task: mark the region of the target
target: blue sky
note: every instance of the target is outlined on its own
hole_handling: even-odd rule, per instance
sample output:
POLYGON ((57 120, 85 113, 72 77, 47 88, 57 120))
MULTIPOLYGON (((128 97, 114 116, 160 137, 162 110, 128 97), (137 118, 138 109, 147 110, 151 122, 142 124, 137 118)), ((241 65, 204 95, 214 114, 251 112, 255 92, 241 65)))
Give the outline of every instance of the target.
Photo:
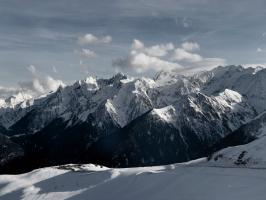
POLYGON ((138 0, 36 0, 0 0, 0 7, 0 87, 17 87, 17 85, 26 85, 37 77, 41 79, 51 77, 55 80, 61 80, 66 83, 92 75, 100 77, 110 76, 118 71, 136 76, 151 75, 160 70, 176 69, 182 71, 188 69, 197 70, 225 64, 266 64, 266 22, 266 2, 262 0, 249 1, 245 0, 138 0))

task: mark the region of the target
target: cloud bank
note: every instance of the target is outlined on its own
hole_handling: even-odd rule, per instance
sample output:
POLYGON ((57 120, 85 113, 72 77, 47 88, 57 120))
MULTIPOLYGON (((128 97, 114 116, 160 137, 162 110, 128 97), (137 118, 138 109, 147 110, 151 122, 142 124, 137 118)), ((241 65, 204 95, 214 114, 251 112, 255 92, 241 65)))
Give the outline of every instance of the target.
POLYGON ((18 93, 19 91, 19 89, 10 87, 6 87, 0 86, 0 99, 5 99, 13 95, 18 93))
POLYGON ((134 39, 131 45, 131 49, 127 56, 113 60, 112 66, 119 70, 125 71, 132 70, 138 73, 142 73, 150 70, 155 71, 159 71, 163 70, 167 71, 172 70, 179 70, 180 72, 191 71, 198 71, 212 68, 221 65, 225 65, 226 61, 221 58, 206 58, 195 52, 200 50, 200 44, 193 42, 185 42, 180 45, 180 47, 175 47, 173 43, 159 44, 147 47, 143 42, 137 39, 134 39))

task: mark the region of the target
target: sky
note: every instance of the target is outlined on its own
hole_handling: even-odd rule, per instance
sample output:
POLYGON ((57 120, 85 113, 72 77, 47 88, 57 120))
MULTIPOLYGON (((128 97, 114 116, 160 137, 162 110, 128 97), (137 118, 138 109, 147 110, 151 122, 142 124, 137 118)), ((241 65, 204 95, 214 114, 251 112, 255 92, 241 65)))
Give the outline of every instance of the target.
POLYGON ((0 0, 0 97, 18 89, 34 90, 41 93, 54 88, 60 84, 66 84, 88 76, 107 77, 111 76, 115 73, 120 72, 134 76, 152 76, 157 72, 163 70, 195 71, 207 69, 220 65, 266 65, 266 1, 261 0, 133 0, 17 0, 0 0))

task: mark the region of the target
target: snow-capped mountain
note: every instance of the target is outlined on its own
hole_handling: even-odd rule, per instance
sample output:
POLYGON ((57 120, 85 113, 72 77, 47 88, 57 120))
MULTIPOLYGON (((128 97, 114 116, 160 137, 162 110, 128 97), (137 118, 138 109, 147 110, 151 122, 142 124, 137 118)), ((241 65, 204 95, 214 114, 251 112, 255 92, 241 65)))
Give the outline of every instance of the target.
POLYGON ((180 100, 179 104, 158 109, 153 109, 133 121, 116 133, 102 138, 91 147, 92 155, 96 155, 96 159, 88 153, 89 157, 87 161, 100 163, 109 166, 121 166, 123 167, 143 165, 153 165, 166 164, 194 159, 207 154, 208 148, 223 138, 244 123, 254 115, 254 111, 248 105, 244 100, 242 103, 242 96, 235 92, 227 90, 218 96, 208 97, 200 93, 193 95, 186 95, 180 100), (99 161, 99 154, 101 158, 99 161))
POLYGON ((266 68, 258 70, 255 68, 244 68, 241 66, 229 66, 225 68, 223 67, 218 67, 211 71, 213 78, 211 78, 209 82, 202 88, 202 92, 208 95, 223 91, 226 89, 230 89, 236 91, 241 94, 247 98, 250 105, 254 107, 257 112, 260 113, 266 109, 266 78, 265 80, 266 72, 266 68))
POLYGON ((217 67, 211 71, 201 72, 191 76, 184 76, 174 72, 160 72, 153 78, 132 78, 122 74, 118 74, 109 79, 98 79, 91 77, 68 86, 60 87, 56 91, 35 99, 30 98, 0 107, 0 122, 1 132, 24 151, 24 161, 26 169, 42 166, 75 162, 88 162, 101 163, 111 166, 139 166, 155 164, 165 164, 176 162, 185 161, 207 155, 211 147, 254 118, 265 110, 266 89, 265 85, 266 69, 257 70, 253 68, 244 68, 240 66, 217 67))

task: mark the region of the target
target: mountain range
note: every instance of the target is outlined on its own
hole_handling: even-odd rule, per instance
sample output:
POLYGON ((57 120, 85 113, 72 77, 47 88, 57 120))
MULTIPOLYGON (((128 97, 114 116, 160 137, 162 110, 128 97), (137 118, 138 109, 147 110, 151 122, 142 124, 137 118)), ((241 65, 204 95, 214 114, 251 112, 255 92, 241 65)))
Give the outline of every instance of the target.
POLYGON ((231 148, 226 147, 249 143, 257 148, 264 140, 263 128, 266 123, 266 69, 260 68, 245 68, 241 66, 227 66, 186 76, 174 71, 168 72, 161 71, 153 78, 132 78, 120 73, 108 79, 98 79, 91 77, 68 86, 60 87, 55 91, 37 98, 32 98, 22 93, 0 101, 0 173, 18 173, 41 167, 70 163, 91 163, 103 165, 110 167, 128 167, 162 165, 187 161, 209 155, 210 162, 216 163, 221 160, 236 164, 244 164, 258 162, 255 157, 245 159, 251 151, 237 147, 231 148))

